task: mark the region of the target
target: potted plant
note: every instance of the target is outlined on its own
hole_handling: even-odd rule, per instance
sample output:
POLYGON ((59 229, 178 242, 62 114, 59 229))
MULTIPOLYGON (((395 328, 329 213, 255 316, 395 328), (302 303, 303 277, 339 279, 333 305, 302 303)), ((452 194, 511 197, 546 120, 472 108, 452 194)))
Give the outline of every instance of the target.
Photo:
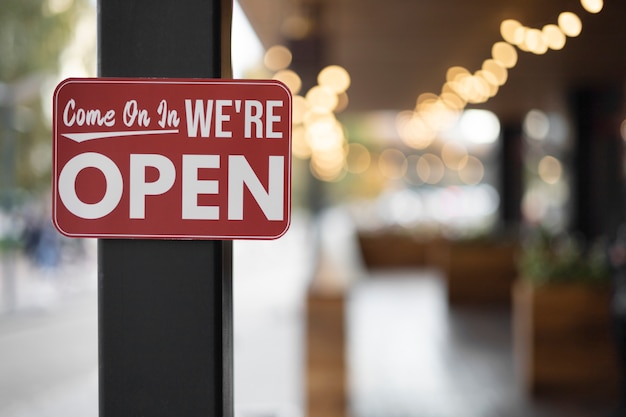
POLYGON ((552 237, 544 233, 522 248, 518 266, 519 276, 513 288, 513 339, 517 373, 523 386, 529 393, 538 394, 548 393, 592 397, 615 394, 618 385, 617 362, 611 326, 609 272, 605 247, 599 241, 590 246, 571 236, 552 237))

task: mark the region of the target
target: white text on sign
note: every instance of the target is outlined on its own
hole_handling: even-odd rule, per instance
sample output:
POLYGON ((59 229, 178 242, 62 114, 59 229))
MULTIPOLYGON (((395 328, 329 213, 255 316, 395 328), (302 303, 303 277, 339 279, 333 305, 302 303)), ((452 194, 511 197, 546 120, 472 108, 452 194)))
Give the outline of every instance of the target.
MULTIPOLYGON (((130 178, 129 183, 130 206, 129 215, 131 219, 145 219, 146 196, 156 196, 164 194, 171 189, 178 175, 182 175, 181 219, 210 220, 219 220, 219 206, 199 206, 198 195, 219 194, 219 181, 211 179, 200 179, 198 174, 200 169, 220 169, 221 159, 219 155, 182 155, 182 172, 177 174, 175 164, 164 155, 154 154, 131 154, 129 165, 130 178), (146 180, 146 168, 155 168, 159 174, 158 179, 150 182, 146 180)), ((88 152, 76 155, 62 168, 58 182, 58 189, 60 197, 67 209, 78 217, 86 219, 97 219, 107 216, 117 208, 124 192, 122 173, 113 160, 99 153, 88 152), (74 184, 80 172, 87 168, 95 168, 102 173, 106 181, 106 189, 101 200, 94 203, 83 202, 77 194, 74 184)), ((268 220, 283 220, 283 182, 284 156, 270 156, 268 161, 269 167, 268 189, 266 190, 245 157, 241 155, 230 155, 227 160, 228 168, 227 220, 243 220, 244 206, 244 185, 248 189, 268 220)))
MULTIPOLYGON (((278 100, 220 100, 184 99, 187 133, 187 137, 192 138, 199 137, 232 138, 232 130, 225 126, 231 122, 232 113, 244 113, 243 123, 244 139, 257 138, 279 139, 283 138, 283 132, 276 127, 283 122, 276 110, 284 106, 285 102, 278 100)), ((67 103, 63 111, 63 122, 66 127, 99 126, 114 127, 116 123, 116 114, 114 109, 89 109, 78 106, 76 100, 72 98, 67 103)), ((124 127, 132 127, 149 128, 153 120, 148 109, 139 107, 138 101, 133 99, 125 102, 122 120, 124 127)), ((159 127, 178 127, 180 123, 180 118, 176 110, 169 110, 169 103, 165 100, 161 100, 155 111, 157 116, 156 120, 159 127)))

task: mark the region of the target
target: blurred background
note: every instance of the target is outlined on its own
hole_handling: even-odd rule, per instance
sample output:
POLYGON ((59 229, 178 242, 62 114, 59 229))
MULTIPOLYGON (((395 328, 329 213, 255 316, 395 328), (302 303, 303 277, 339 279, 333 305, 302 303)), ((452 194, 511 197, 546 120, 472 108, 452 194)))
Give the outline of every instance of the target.
MULTIPOLYGON (((234 243, 235 407, 236 417, 375 417, 626 416, 626 393, 621 383, 626 352, 626 213, 623 200, 624 144, 626 137, 626 36, 621 29, 626 19, 626 3, 614 0, 490 1, 237 0, 233 16, 233 70, 235 78, 276 78, 293 91, 293 216, 290 231, 277 241, 238 241, 234 243)), ((0 417, 97 416, 97 299, 96 240, 67 239, 58 234, 50 222, 51 100, 54 87, 65 77, 96 77, 96 4, 89 0, 2 0, 0 14, 0 417)))

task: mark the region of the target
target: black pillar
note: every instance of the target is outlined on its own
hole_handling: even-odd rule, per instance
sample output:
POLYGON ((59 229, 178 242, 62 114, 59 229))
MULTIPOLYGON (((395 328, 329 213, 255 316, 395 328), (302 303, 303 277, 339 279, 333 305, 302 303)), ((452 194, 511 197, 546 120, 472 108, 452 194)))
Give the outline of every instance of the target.
POLYGON ((504 228, 511 231, 517 231, 521 223, 521 204, 522 200, 523 180, 522 175, 523 171, 522 144, 523 131, 521 123, 509 123, 503 125, 502 134, 502 142, 500 150, 500 183, 499 185, 501 198, 500 209, 500 219, 504 228))
MULTIPOLYGON (((232 365, 232 242, 222 241, 148 240, 103 240, 99 241, 98 256, 99 278, 99 380, 101 417, 173 417, 233 417, 232 365)), ((230 22, 233 3, 228 0, 99 0, 98 9, 99 40, 99 76, 107 77, 230 78, 230 22)))
POLYGON ((570 101, 575 127, 575 141, 573 156, 574 179, 573 196, 573 229, 581 233, 589 240, 610 232, 610 228, 615 224, 615 215, 619 215, 620 211, 622 188, 622 169, 623 141, 620 135, 620 125, 622 118, 623 95, 620 86, 578 89, 570 95, 570 101))

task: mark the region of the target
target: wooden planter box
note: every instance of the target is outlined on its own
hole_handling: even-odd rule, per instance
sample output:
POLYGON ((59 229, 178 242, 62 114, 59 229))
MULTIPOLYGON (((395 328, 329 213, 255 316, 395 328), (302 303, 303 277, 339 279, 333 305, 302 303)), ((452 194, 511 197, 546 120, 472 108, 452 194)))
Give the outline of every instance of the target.
POLYGON ((307 294, 306 303, 306 417, 345 417, 347 412, 347 373, 345 353, 346 338, 345 319, 345 300, 343 292, 331 293, 318 292, 313 290, 307 294))
POLYGON ((428 246, 428 241, 423 241, 410 234, 392 230, 384 230, 386 231, 366 232, 359 232, 358 237, 358 241, 362 256, 363 261, 368 269, 387 268, 421 267, 425 265, 426 253, 428 246))
POLYGON ((516 263, 517 245, 509 242, 448 242, 447 246, 441 243, 438 247, 440 253, 436 258, 446 277, 448 301, 451 305, 480 306, 509 306, 511 302, 511 288, 517 273, 516 263))
POLYGON ((610 297, 609 290, 594 288, 578 284, 554 284, 537 287, 521 280, 515 283, 513 290, 513 335, 516 372, 523 388, 530 394, 554 394, 570 396, 574 398, 607 398, 616 394, 618 385, 617 360, 611 328, 610 297))

